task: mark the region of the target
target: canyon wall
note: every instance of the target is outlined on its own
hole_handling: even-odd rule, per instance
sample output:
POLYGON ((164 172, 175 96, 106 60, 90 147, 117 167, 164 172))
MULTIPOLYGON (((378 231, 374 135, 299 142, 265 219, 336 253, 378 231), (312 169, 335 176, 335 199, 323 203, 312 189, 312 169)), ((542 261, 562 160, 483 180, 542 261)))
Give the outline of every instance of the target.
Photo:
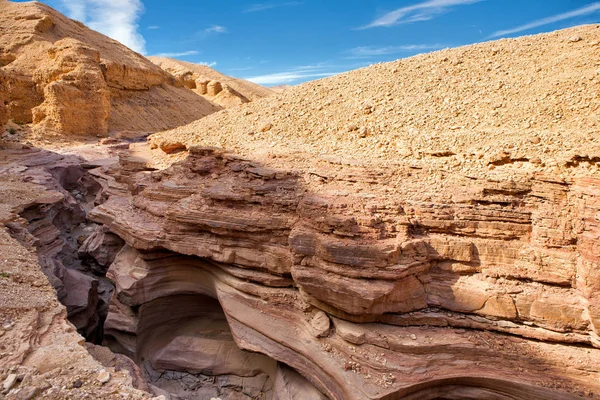
POLYGON ((269 167, 214 148, 191 148, 187 159, 163 171, 150 171, 124 157, 115 181, 130 188, 90 212, 92 219, 119 235, 127 244, 107 272, 116 286, 105 328, 112 347, 156 369, 203 370, 194 351, 204 351, 204 346, 191 344, 189 334, 152 335, 162 320, 196 312, 175 300, 169 308, 156 303, 181 296, 218 299, 238 347, 265 354, 298 370, 331 399, 438 398, 485 398, 564 399, 598 395, 598 350, 596 274, 598 260, 593 248, 599 179, 560 181, 541 176, 526 184, 444 176, 435 187, 423 188, 419 183, 434 171, 408 168, 390 170, 359 166, 340 168, 328 161, 316 162, 307 174, 269 167), (389 182, 398 181, 408 190, 420 187, 427 195, 391 194, 389 182), (146 313, 156 326, 148 326, 146 313))

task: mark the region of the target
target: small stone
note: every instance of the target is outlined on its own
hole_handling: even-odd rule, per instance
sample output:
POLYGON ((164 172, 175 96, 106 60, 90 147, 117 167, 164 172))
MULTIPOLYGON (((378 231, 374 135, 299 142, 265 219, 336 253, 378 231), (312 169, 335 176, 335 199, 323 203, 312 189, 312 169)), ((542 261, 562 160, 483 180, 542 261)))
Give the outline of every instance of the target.
POLYGON ((313 336, 317 338, 324 337, 328 336, 330 332, 330 323, 329 317, 322 311, 318 311, 313 317, 310 323, 311 328, 313 336))
POLYGON ((110 373, 107 371, 105 370, 103 370, 98 374, 96 379, 101 383, 104 384, 110 381, 111 377, 110 373))
POLYGON ((578 42, 582 40, 583 39, 579 36, 576 35, 574 36, 569 37, 568 41, 572 43, 578 42))
POLYGON ((417 336, 415 334, 411 334, 410 337, 412 340, 417 340, 417 336))
POLYGON ((538 157, 534 157, 530 159, 530 162, 533 164, 537 165, 541 165, 542 163, 541 159, 538 157))
POLYGON ((40 389, 37 387, 28 387, 21 389, 17 395, 17 399, 20 400, 29 400, 33 399, 40 394, 40 389))
POLYGON ((73 382, 73 388, 79 388, 83 386, 83 381, 80 379, 78 379, 73 382))
POLYGON ((263 125, 261 129, 259 130, 262 132, 266 132, 272 129, 273 125, 270 123, 266 123, 268 124, 263 125))
POLYGON ((172 143, 164 143, 160 145, 161 150, 167 154, 172 154, 178 152, 183 151, 187 149, 187 146, 183 143, 179 142, 176 142, 172 143))
POLYGON ((10 390, 17 382, 17 374, 9 374, 7 378, 4 380, 3 385, 3 389, 6 390, 10 390))
POLYGON ((531 139, 531 143, 535 144, 539 144, 541 141, 542 140, 538 137, 534 137, 531 139))

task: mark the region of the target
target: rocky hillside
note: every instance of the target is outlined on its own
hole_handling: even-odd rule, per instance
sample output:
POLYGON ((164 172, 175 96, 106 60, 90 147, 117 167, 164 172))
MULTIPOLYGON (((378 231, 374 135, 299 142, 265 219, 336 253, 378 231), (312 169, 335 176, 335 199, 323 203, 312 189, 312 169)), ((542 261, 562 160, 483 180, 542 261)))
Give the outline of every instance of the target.
POLYGON ((471 175, 496 176, 501 171, 517 169, 522 172, 551 171, 577 165, 595 171, 595 162, 583 162, 599 154, 600 104, 600 26, 590 25, 534 36, 502 40, 422 55, 389 63, 381 64, 293 87, 278 95, 226 113, 219 113, 186 126, 155 136, 155 141, 178 141, 192 145, 220 146, 254 158, 260 154, 299 153, 306 159, 324 156, 356 159, 366 163, 390 166, 396 163, 413 163, 420 166, 433 166, 471 175))
POLYGON ((19 124, 33 124, 34 130, 42 136, 55 135, 104 135, 112 131, 154 132, 186 124, 221 109, 219 105, 192 92, 177 79, 145 58, 117 42, 62 15, 44 4, 35 2, 15 3, 1 0, 0 7, 0 100, 5 106, 0 111, 0 124, 10 119, 19 124))
POLYGON ((191 63, 162 57, 147 57, 154 63, 177 78, 181 84, 195 91, 195 92, 224 107, 236 106, 254 100, 270 96, 275 93, 269 89, 245 80, 230 77, 220 73, 209 67, 204 65, 191 63))

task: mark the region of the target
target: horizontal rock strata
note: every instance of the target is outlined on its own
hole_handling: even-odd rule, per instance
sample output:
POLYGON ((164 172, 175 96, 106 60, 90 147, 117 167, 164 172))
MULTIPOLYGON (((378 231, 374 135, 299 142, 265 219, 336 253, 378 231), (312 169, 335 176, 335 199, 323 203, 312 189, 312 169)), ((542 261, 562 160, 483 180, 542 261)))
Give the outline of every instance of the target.
MULTIPOLYGON (((144 334, 143 311, 161 299, 183 295, 206 296, 219 300, 234 339, 241 349, 259 352, 294 368, 331 399, 437 398, 482 398, 565 399, 598 395, 599 347, 595 278, 599 260, 594 252, 595 218, 599 179, 552 180, 541 175, 527 183, 442 176, 439 184, 426 195, 409 192, 431 171, 410 168, 389 170, 363 167, 333 168, 329 162, 318 162, 306 173, 275 169, 213 148, 191 148, 187 160, 162 171, 152 171, 124 157, 116 182, 127 185, 129 192, 118 191, 89 215, 128 243, 108 271, 117 286, 105 328, 115 347, 137 358, 157 342, 144 334), (404 192, 390 195, 387 182, 404 187, 404 192), (443 191, 444 184, 452 184, 452 193, 443 191)), ((182 366, 194 359, 179 359, 182 366)))

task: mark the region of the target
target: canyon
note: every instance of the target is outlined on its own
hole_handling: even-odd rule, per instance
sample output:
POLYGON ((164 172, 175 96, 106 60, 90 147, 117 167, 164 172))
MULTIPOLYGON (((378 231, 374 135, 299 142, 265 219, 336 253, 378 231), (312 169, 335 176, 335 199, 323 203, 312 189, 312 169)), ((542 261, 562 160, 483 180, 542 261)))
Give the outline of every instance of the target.
POLYGON ((551 33, 449 49, 373 66, 279 91, 269 90, 198 65, 140 55, 41 4, 0 2, 0 29, 19 33, 1 46, 0 121, 18 132, 4 132, 0 145, 0 379, 6 399, 42 398, 171 399, 600 399, 600 170, 598 73, 600 26, 588 25, 551 33))

